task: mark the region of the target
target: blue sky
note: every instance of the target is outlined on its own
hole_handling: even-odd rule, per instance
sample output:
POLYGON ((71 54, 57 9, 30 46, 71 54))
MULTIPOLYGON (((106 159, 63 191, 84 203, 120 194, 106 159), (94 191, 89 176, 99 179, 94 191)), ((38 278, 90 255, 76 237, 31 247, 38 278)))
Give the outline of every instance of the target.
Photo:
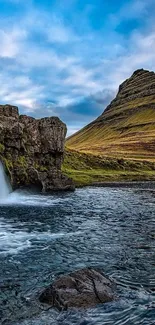
POLYGON ((57 115, 68 125, 68 134, 75 132, 102 113, 106 106, 116 94, 119 84, 131 75, 133 71, 139 68, 144 68, 155 71, 155 0, 48 0, 0 0, 0 102, 17 105, 22 113, 38 117, 57 115))

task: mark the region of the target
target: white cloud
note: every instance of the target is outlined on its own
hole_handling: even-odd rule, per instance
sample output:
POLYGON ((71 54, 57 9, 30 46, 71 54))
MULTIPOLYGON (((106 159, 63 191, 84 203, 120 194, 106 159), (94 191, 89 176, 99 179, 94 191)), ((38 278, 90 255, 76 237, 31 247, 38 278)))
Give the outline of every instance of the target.
POLYGON ((72 104, 76 101, 75 97, 71 98, 73 97, 69 96, 65 95, 66 96, 58 96, 57 101, 58 106, 62 107, 60 106, 66 106, 72 104))
POLYGON ((53 18, 52 23, 45 31, 46 32, 47 40, 50 42, 66 43, 78 41, 79 39, 75 33, 68 27, 64 25, 61 21, 58 21, 54 19, 53 18))
MULTIPOLYGON (((58 106, 62 106, 67 117, 67 110, 66 106, 73 104, 92 94, 105 90, 115 92, 121 82, 128 77, 135 70, 142 67, 152 69, 155 67, 155 30, 153 24, 143 31, 135 31, 126 39, 109 28, 118 26, 120 22, 146 13, 147 7, 151 0, 146 1, 142 0, 134 0, 123 6, 115 16, 110 16, 108 23, 109 32, 104 39, 106 31, 102 35, 102 31, 96 31, 89 27, 84 31, 83 35, 77 35, 73 26, 65 23, 62 17, 46 12, 40 12, 32 5, 30 9, 23 18, 15 21, 13 17, 8 20, 0 20, 0 85, 0 97, 3 102, 15 104, 24 107, 24 111, 30 113, 39 113, 42 108, 48 115, 55 114, 61 110, 54 104, 46 107, 46 103, 54 101, 58 106)), ((104 91, 99 98, 104 101, 104 91)), ((72 119, 75 121, 75 114, 72 119)))
POLYGON ((127 21, 142 17, 143 17, 144 20, 144 17, 147 13, 147 11, 150 4, 151 6, 152 0, 131 0, 126 2, 125 2, 123 6, 121 7, 119 11, 114 14, 109 15, 108 19, 111 24, 112 24, 113 28, 118 26, 122 21, 127 21))
POLYGON ((57 53, 52 49, 48 49, 40 48, 38 45, 34 44, 30 45, 31 50, 27 52, 27 48, 25 43, 25 47, 23 47, 23 53, 19 53, 17 57, 18 62, 25 67, 29 69, 36 68, 44 68, 46 67, 50 69, 50 68, 54 68, 61 71, 61 70, 69 68, 73 63, 78 61, 79 60, 72 56, 62 56, 57 53))
POLYGON ((0 92, 0 96, 2 99, 4 103, 10 103, 16 105, 23 106, 26 108, 27 112, 31 111, 31 112, 38 108, 37 107, 36 102, 42 100, 43 97, 44 99, 44 91, 43 86, 35 85, 33 83, 28 77, 22 76, 12 78, 11 79, 7 73, 1 73, 0 76, 0 85, 1 83, 0 92))
POLYGON ((67 137, 72 136, 70 135, 74 134, 79 131, 80 127, 78 127, 70 126, 68 132, 67 133, 67 137))
POLYGON ((102 89, 102 84, 101 86, 100 82, 96 81, 94 74, 96 72, 92 69, 87 69, 79 65, 74 65, 76 66, 72 66, 69 70, 69 74, 68 77, 64 80, 64 84, 68 84, 66 85, 81 87, 82 90, 83 88, 83 93, 86 97, 86 95, 91 94, 91 92, 96 92, 102 89))
POLYGON ((130 42, 130 49, 126 54, 126 55, 118 57, 116 60, 108 62, 110 66, 111 64, 111 71, 109 71, 109 75, 107 79, 107 82, 114 88, 118 87, 120 83, 121 83, 127 78, 134 72, 134 70, 141 68, 153 70, 155 66, 155 31, 153 34, 152 32, 147 35, 143 36, 145 35, 135 32, 132 36, 130 42))
POLYGON ((26 31, 22 30, 18 28, 15 28, 11 30, 0 29, 0 57, 5 58, 14 58, 20 53, 20 49, 21 43, 26 37, 26 31))

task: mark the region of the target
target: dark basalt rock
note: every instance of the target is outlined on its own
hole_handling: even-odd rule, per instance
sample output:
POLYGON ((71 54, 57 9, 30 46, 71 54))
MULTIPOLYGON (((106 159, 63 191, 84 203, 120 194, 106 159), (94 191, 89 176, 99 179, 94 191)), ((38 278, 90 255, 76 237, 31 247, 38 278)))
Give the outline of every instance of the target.
POLYGON ((65 137, 67 130, 66 126, 58 117, 51 117, 39 119, 35 119, 31 117, 23 115, 19 115, 17 107, 9 105, 0 105, 0 158, 4 164, 11 181, 11 183, 14 189, 24 187, 34 187, 40 191, 47 192, 55 190, 73 190, 74 186, 73 182, 61 173, 61 166, 63 161, 65 137))
POLYGON ((60 310, 66 309, 71 307, 82 308, 87 308, 92 307, 98 304, 101 304, 115 300, 114 289, 114 284, 98 270, 92 269, 83 269, 61 277, 57 280, 40 295, 39 299, 41 303, 45 303, 55 307, 60 310))

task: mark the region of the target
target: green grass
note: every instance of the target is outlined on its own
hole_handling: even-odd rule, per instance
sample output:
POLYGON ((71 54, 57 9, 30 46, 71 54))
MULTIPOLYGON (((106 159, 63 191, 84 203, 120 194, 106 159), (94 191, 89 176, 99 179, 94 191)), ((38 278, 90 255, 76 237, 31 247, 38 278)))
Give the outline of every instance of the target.
POLYGON ((66 143, 66 147, 72 150, 76 150, 80 152, 112 157, 118 156, 119 158, 124 157, 134 159, 138 159, 138 157, 143 157, 143 159, 151 160, 155 160, 155 96, 145 96, 147 97, 135 99, 120 106, 115 106, 109 110, 108 110, 98 119, 67 139, 66 143))
POLYGON ((65 173, 68 177, 72 178, 75 183, 76 187, 79 187, 91 185, 98 183, 110 182, 137 181, 143 181, 154 180, 155 182, 155 171, 144 171, 134 172, 130 171, 122 172, 124 171, 109 170, 109 171, 102 169, 104 170, 98 170, 92 169, 91 171, 89 170, 77 171, 69 169, 65 171, 65 173))
POLYGON ((4 152, 5 148, 5 146, 4 145, 0 143, 0 154, 2 154, 4 152))
MULTIPOLYGON (((132 100, 128 100, 128 96, 121 99, 118 95, 110 108, 104 112, 101 116, 78 132, 67 139, 66 144, 67 151, 65 157, 63 168, 64 173, 73 179, 77 186, 87 185, 96 182, 103 182, 143 180, 155 180, 155 95, 141 96, 141 92, 147 85, 140 82, 139 87, 140 94, 135 98, 131 96, 132 100)), ((126 85, 126 92, 130 91, 134 93, 135 89, 132 78, 126 85)), ((136 89, 138 87, 136 78, 136 89)), ((152 79, 149 84, 152 85, 152 79)))
POLYGON ((79 187, 93 184, 94 183, 106 182, 125 181, 134 181, 155 180, 155 164, 145 161, 135 161, 120 159, 104 158, 100 156, 95 156, 91 154, 85 154, 74 151, 67 150, 66 152, 62 170, 64 174, 73 179, 77 187, 79 187))

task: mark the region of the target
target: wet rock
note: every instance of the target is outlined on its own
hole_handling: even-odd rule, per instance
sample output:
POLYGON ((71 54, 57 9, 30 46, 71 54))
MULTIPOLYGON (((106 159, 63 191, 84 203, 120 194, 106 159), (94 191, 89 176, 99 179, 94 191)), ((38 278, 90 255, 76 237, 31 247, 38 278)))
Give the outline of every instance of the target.
POLYGON ((63 276, 59 278, 40 295, 39 299, 41 303, 45 303, 55 307, 60 310, 66 309, 70 307, 83 308, 87 308, 92 307, 98 304, 101 304, 115 300, 114 290, 115 286, 113 282, 104 275, 98 270, 92 269, 83 269, 72 273, 68 275, 63 276))
POLYGON ((52 117, 37 119, 24 115, 19 115, 17 107, 9 105, 0 105, 0 159, 4 164, 14 189, 24 187, 36 187, 39 191, 48 192, 55 190, 74 190, 74 185, 72 180, 61 174, 61 166, 63 161, 65 137, 67 130, 66 126, 58 117, 52 117))

